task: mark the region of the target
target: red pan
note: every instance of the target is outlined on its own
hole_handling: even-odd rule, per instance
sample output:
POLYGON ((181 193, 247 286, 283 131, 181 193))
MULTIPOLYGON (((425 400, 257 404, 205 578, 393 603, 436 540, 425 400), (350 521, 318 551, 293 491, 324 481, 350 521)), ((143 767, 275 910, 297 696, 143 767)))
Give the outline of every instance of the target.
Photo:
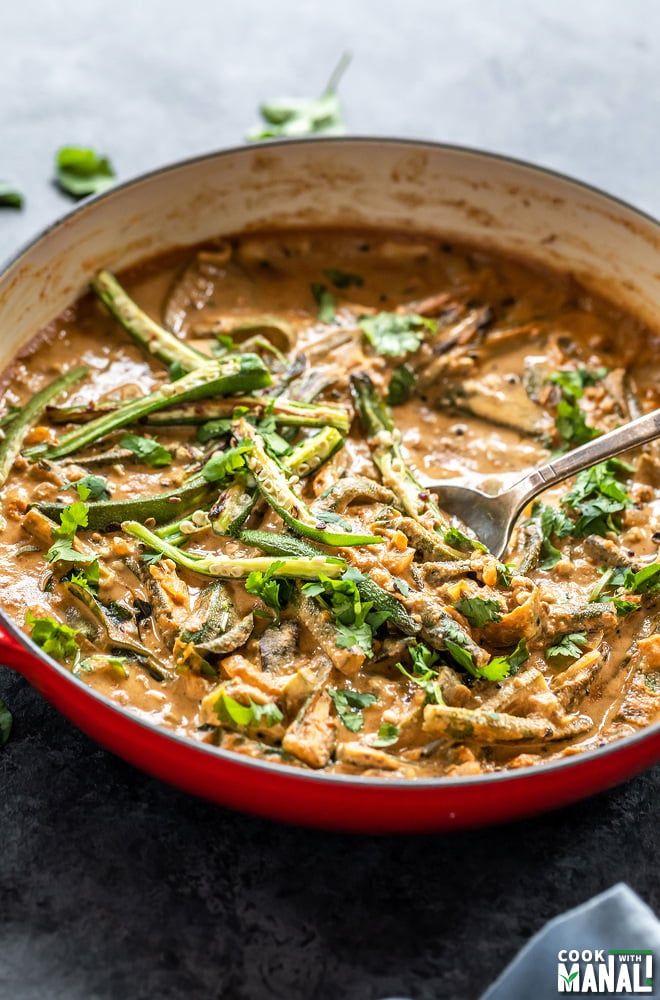
MULTIPOLYGON (((453 147, 407 141, 333 138, 243 147, 179 163, 120 186, 85 203, 43 233, 8 264, 0 276, 0 367, 4 367, 23 345, 82 291, 98 267, 120 270, 175 246, 195 244, 223 233, 287 226, 360 225, 418 231, 513 254, 571 273, 590 288, 611 298, 652 326, 660 311, 660 224, 627 205, 570 179, 512 160, 453 147)), ((218 803, 274 819, 330 829, 381 833, 427 831, 491 824, 558 807, 619 783, 660 759, 660 722, 620 741, 555 762, 534 767, 477 776, 415 780, 369 778, 305 771, 245 757, 181 737, 147 722, 95 692, 42 651, 0 611, 0 662, 18 671, 60 711, 99 743, 151 774, 218 803)))

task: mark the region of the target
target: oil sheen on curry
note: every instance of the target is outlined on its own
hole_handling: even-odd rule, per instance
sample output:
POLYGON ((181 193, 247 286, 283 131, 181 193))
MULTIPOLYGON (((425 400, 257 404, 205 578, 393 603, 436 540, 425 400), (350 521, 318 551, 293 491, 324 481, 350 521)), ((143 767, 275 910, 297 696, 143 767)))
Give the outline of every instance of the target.
POLYGON ((44 651, 85 682, 130 712, 198 741, 298 768, 396 778, 472 775, 571 755, 635 732, 660 717, 660 561, 660 456, 657 445, 596 466, 541 498, 521 518, 503 563, 443 512, 424 488, 425 477, 461 481, 495 491, 543 461, 660 405, 657 377, 658 336, 568 279, 434 239, 388 232, 302 231, 242 235, 171 254, 118 277, 101 270, 88 294, 42 332, 5 374, 0 452, 2 495, 0 603, 44 651))

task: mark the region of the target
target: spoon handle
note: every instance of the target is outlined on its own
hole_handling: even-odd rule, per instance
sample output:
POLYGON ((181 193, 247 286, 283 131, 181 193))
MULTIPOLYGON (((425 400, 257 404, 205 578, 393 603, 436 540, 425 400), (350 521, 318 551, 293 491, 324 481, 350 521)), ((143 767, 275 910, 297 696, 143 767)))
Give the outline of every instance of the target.
POLYGON ((583 470, 660 437, 660 409, 655 410, 602 435, 540 467, 511 487, 521 508, 541 492, 583 470))

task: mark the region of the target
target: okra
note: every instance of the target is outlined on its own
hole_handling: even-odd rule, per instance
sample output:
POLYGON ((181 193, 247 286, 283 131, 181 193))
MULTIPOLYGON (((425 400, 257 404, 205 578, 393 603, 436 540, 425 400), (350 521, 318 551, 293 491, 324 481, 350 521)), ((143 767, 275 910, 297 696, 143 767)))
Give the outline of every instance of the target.
MULTIPOLYGON (((183 510, 190 511, 214 494, 214 486, 198 474, 179 487, 170 490, 161 494, 131 499, 92 502, 88 504, 88 530, 103 530, 114 524, 118 525, 125 520, 142 520, 153 519, 157 525, 172 520, 172 515, 183 510)), ((59 523, 62 511, 70 504, 43 502, 34 506, 43 514, 59 523)))
MULTIPOLYGON (((171 559, 183 568, 208 576, 225 579, 244 579, 252 572, 267 572, 273 565, 274 560, 268 557, 254 558, 231 558, 219 556, 202 556, 184 552, 159 537, 140 523, 126 520, 121 526, 123 531, 142 542, 147 547, 171 559)), ((346 564, 336 559, 323 556, 310 559, 283 559, 277 569, 277 576, 309 580, 317 579, 322 575, 337 579, 346 570, 346 564)))
POLYGON ((92 281, 91 287, 112 315, 141 348, 167 365, 178 363, 187 373, 208 364, 212 360, 210 356, 190 346, 152 320, 130 297, 109 271, 101 270, 92 281))
MULTIPOLYGON (((332 427, 328 427, 296 444, 288 454, 281 457, 280 463, 289 473, 304 477, 314 472, 343 445, 344 440, 338 430, 332 427)), ((255 504, 258 494, 254 489, 248 491, 242 483, 238 482, 225 489, 210 512, 214 532, 219 535, 236 534, 246 520, 255 504)))
MULTIPOLYGON (((149 426, 200 426, 211 421, 230 418, 237 408, 246 409, 250 416, 263 417, 267 412, 273 416, 279 425, 293 427, 333 427, 346 435, 350 425, 350 416, 347 409, 337 404, 325 403, 312 404, 300 402, 288 398, 269 396, 240 396, 218 400, 204 400, 162 410, 147 415, 139 421, 149 426)), ((124 403, 114 402, 82 404, 68 407, 49 407, 47 411, 50 420, 55 423, 84 423, 106 413, 116 412, 124 403)))
MULTIPOLYGON (((401 434, 395 426, 388 408, 379 396, 369 376, 363 373, 351 377, 351 390, 365 432, 372 448, 372 457, 381 474, 384 485, 396 495, 403 511, 418 522, 423 514, 430 514, 436 531, 441 537, 452 528, 450 520, 439 508, 429 492, 425 490, 404 460, 401 449, 401 434)), ((442 542, 445 558, 460 559, 463 554, 449 544, 442 542)))
POLYGON ((236 392, 260 388, 271 383, 271 376, 260 358, 255 355, 233 356, 221 361, 211 362, 189 373, 174 383, 166 383, 147 396, 127 401, 115 411, 98 417, 90 422, 63 435, 56 446, 41 445, 28 449, 25 453, 27 457, 60 458, 96 441, 106 434, 128 424, 137 422, 143 417, 174 403, 182 403, 218 395, 228 395, 236 392))
MULTIPOLYGON (((324 553, 303 539, 295 538, 289 535, 265 531, 247 530, 240 533, 239 538, 244 544, 258 548, 272 556, 285 557, 317 558, 324 553)), ((355 581, 360 596, 363 601, 372 603, 375 610, 388 613, 390 622, 408 635, 416 635, 419 631, 420 627, 409 614, 398 599, 362 573, 355 581)))
POLYGON ((250 439, 253 443, 253 447, 245 456, 247 464, 256 480, 259 491, 267 502, 290 528, 299 534, 327 545, 340 546, 347 546, 379 543, 382 539, 378 536, 357 534, 330 530, 319 514, 317 517, 302 500, 292 490, 281 467, 267 454, 262 437, 250 423, 242 417, 234 424, 234 433, 238 439, 250 439))
POLYGON ((16 459, 20 452, 24 440, 34 422, 39 418, 46 408, 49 402, 84 378, 88 373, 88 369, 84 367, 78 367, 61 376, 50 383, 29 400, 13 420, 9 423, 4 438, 0 443, 0 487, 4 485, 16 459))

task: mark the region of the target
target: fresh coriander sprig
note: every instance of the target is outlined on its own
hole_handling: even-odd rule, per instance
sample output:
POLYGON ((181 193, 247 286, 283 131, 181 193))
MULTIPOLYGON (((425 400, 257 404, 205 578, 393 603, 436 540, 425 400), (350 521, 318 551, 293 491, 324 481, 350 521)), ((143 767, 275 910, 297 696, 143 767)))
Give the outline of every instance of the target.
POLYGON ((259 109, 265 124, 249 131, 246 136, 247 141, 260 141, 265 139, 283 137, 299 137, 305 135, 322 133, 331 134, 342 134, 345 130, 342 111, 337 92, 338 85, 351 60, 350 53, 344 53, 335 68, 321 96, 313 99, 289 98, 276 99, 264 102, 259 109))

